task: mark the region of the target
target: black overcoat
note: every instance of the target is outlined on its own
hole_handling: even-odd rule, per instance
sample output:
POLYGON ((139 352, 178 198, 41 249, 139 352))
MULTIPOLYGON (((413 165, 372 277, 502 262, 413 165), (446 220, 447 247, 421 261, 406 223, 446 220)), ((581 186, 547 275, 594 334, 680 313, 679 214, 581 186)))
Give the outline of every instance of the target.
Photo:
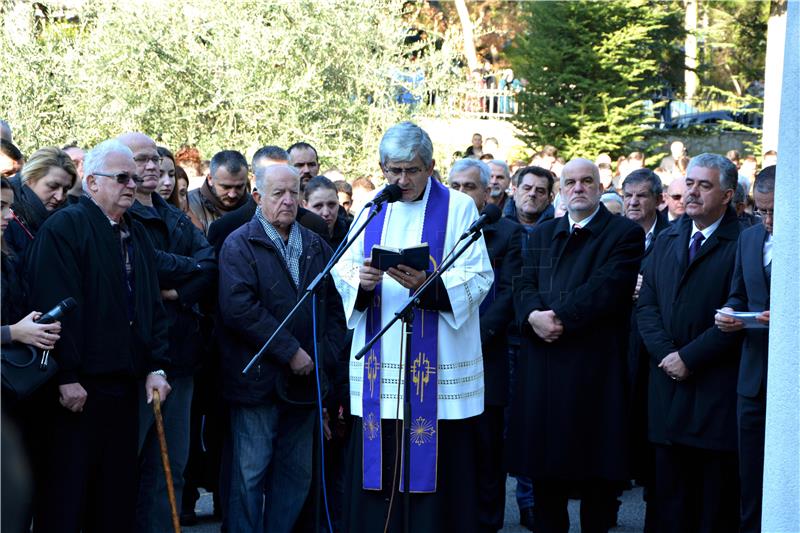
POLYGON ((495 223, 486 226, 483 231, 488 252, 495 276, 495 280, 492 286, 493 300, 485 306, 481 306, 480 322, 482 349, 484 363, 485 405, 505 406, 508 401, 509 373, 508 358, 508 327, 514 320, 513 296, 512 285, 514 278, 520 275, 522 270, 522 259, 521 252, 522 230, 520 225, 506 218, 502 218, 495 223))
POLYGON ((714 324, 715 310, 725 305, 730 288, 740 227, 734 209, 728 208, 719 226, 702 246, 698 255, 690 265, 688 258, 689 241, 693 223, 689 216, 684 216, 658 237, 646 269, 638 303, 637 319, 641 335, 650 355, 650 369, 648 395, 648 433, 650 441, 657 444, 673 443, 713 450, 736 450, 736 380, 738 371, 740 335, 722 333, 714 324), (657 366, 665 356, 677 350, 691 373, 688 379, 677 383, 657 366))
POLYGON ((61 319, 61 337, 53 354, 59 365, 58 384, 79 382, 83 376, 102 377, 142 377, 154 369, 171 370, 168 353, 166 316, 162 305, 155 264, 155 250, 144 228, 126 213, 123 218, 129 230, 133 248, 134 302, 133 321, 129 322, 126 301, 126 287, 121 244, 105 214, 89 197, 82 197, 79 202, 57 212, 44 223, 31 245, 26 262, 31 308, 45 311, 51 309, 65 298, 74 297, 78 306, 61 319))
POLYGON ((507 448, 509 472, 530 477, 581 480, 596 478, 618 480, 627 479, 627 421, 628 397, 626 360, 632 296, 644 247, 644 233, 640 226, 625 218, 613 215, 601 204, 596 215, 584 229, 571 234, 567 216, 543 223, 532 232, 529 249, 524 252, 524 271, 514 290, 517 318, 522 325, 522 343, 516 369, 517 381, 511 415, 507 448), (549 344, 536 336, 526 320, 532 310, 553 310, 563 323, 564 331, 558 340, 549 344))

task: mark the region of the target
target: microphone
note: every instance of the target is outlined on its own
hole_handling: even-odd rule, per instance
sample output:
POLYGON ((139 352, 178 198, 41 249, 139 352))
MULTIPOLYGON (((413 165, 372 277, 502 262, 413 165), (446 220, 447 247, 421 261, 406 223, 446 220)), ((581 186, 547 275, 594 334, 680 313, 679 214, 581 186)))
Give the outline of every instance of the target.
POLYGON ((392 203, 398 201, 402 196, 402 190, 397 184, 389 184, 378 194, 374 198, 372 201, 367 203, 364 207, 368 207, 386 202, 387 203, 392 203))
POLYGON ((64 315, 77 307, 77 303, 74 298, 70 297, 62 301, 48 312, 40 316, 38 320, 34 322, 38 324, 50 324, 60 320, 64 315))
POLYGON ((487 204, 482 211, 479 217, 462 235, 459 240, 462 240, 466 238, 471 234, 479 231, 486 225, 494 223, 501 219, 502 214, 501 210, 494 204, 487 204))

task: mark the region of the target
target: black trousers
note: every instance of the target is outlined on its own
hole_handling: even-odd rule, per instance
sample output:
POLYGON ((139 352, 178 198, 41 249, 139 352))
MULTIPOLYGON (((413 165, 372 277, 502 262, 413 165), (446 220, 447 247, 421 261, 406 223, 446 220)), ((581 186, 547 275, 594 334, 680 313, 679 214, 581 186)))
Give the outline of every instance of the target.
POLYGON ((577 491, 581 494, 580 523, 582 533, 607 533, 609 528, 609 511, 615 504, 620 485, 620 481, 598 480, 578 481, 536 478, 533 480, 534 514, 534 530, 538 533, 568 533, 570 526, 568 510, 568 501, 570 494, 577 491))
POLYGON ((43 481, 34 509, 34 533, 125 533, 133 531, 138 484, 137 476, 138 412, 137 381, 133 378, 126 380, 82 380, 81 385, 86 389, 88 396, 82 412, 73 413, 60 405, 54 396, 49 407, 49 425, 51 433, 46 445, 43 481))
MULTIPOLYGON (((425 533, 443 532, 476 533, 480 531, 477 518, 478 514, 477 465, 480 459, 476 453, 477 427, 476 417, 459 420, 439 420, 437 490, 433 493, 411 493, 410 498, 410 531, 425 533)), ((355 417, 348 452, 348 462, 345 477, 345 497, 343 513, 343 530, 349 533, 372 533, 384 531, 391 500, 397 434, 402 435, 402 420, 397 427, 394 420, 381 420, 382 445, 383 489, 379 491, 363 489, 362 477, 363 423, 361 417, 355 417)), ((389 532, 397 533, 403 530, 404 494, 396 490, 387 527, 389 532)), ((398 465, 397 476, 403 475, 398 465)))
POLYGON ((659 533, 727 533, 739 531, 739 484, 736 452, 708 450, 678 445, 657 445, 656 450, 656 468, 655 493, 657 508, 659 533))
POLYGON ((483 413, 477 417, 477 451, 479 459, 478 466, 478 473, 479 522, 483 531, 496 532, 503 528, 505 505, 505 488, 506 474, 503 461, 504 406, 486 405, 483 413))
POLYGON ((761 528, 765 430, 765 415, 766 403, 765 390, 763 389, 756 398, 738 396, 737 408, 739 432, 739 464, 741 484, 741 533, 761 533, 761 528))

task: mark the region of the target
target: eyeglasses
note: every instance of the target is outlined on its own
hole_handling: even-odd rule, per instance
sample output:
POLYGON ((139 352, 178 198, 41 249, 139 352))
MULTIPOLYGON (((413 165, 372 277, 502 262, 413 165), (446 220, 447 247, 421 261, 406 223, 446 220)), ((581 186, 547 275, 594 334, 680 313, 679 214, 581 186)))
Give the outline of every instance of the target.
POLYGON ((133 180, 135 184, 139 185, 144 181, 141 177, 135 174, 122 173, 114 174, 110 174, 98 172, 93 172, 92 175, 113 178, 117 181, 118 184, 125 185, 130 181, 133 180))
POLYGON ((771 217, 769 218, 774 218, 774 209, 766 210, 757 209, 756 208, 755 213, 762 218, 771 217))
POLYGON ((384 167, 384 170, 389 174, 395 177, 399 177, 404 174, 407 176, 417 174, 423 170, 425 170, 419 167, 402 168, 396 167, 384 167))
POLYGON ((148 163, 146 162, 151 162, 157 165, 161 163, 163 158, 159 156, 155 155, 150 156, 142 155, 138 155, 133 158, 134 162, 140 165, 148 163))

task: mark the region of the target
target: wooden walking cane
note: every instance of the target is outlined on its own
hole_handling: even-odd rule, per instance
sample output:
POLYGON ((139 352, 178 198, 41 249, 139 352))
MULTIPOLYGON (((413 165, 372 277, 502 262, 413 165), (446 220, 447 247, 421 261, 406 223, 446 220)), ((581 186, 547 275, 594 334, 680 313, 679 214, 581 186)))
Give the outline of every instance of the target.
POLYGON ((161 403, 159 391, 153 388, 153 406, 162 462, 166 479, 167 489, 174 531, 176 533, 181 533, 180 524, 177 509, 171 470, 170 466, 161 410, 161 403))

